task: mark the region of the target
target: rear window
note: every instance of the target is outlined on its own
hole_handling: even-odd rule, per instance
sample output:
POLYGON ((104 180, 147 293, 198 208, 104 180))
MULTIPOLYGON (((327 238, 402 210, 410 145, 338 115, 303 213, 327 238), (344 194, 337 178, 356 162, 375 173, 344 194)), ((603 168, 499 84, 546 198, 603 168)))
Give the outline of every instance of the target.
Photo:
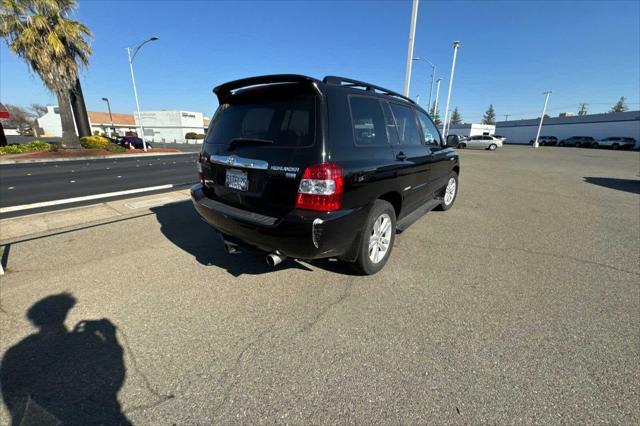
POLYGON ((234 138, 253 138, 274 141, 271 146, 282 147, 296 147, 309 146, 314 143, 315 131, 315 99, 311 96, 299 96, 284 100, 270 100, 248 103, 221 104, 212 121, 205 143, 210 144, 221 144, 228 145, 234 138))

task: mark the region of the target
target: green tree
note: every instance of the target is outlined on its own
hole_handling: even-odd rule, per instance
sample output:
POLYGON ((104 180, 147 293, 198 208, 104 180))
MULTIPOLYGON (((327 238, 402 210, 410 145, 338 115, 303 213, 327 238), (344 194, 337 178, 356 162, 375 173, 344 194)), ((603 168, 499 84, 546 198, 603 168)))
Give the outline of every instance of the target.
POLYGON ((451 117, 450 123, 453 124, 458 124, 462 123, 462 119, 457 106, 456 106, 453 111, 451 117))
POLYGON ((91 51, 88 41, 92 32, 82 23, 69 19, 77 6, 77 0, 0 0, 0 36, 4 38, 10 50, 23 59, 28 65, 42 80, 45 86, 57 97, 63 133, 62 140, 64 146, 76 148, 80 146, 76 133, 69 97, 69 90, 74 87, 80 67, 88 65, 91 51))
POLYGON ((431 107, 430 111, 430 115, 435 125, 440 125, 441 123, 441 121, 439 115, 439 110, 437 109, 435 101, 434 101, 431 107))
POLYGON ((626 99, 623 95, 616 104, 612 107, 610 112, 614 113, 623 112, 628 110, 628 108, 626 104, 626 99))
POLYGON ((485 124, 495 124, 496 115, 492 104, 490 104, 488 108, 484 114, 483 117, 482 123, 485 124))

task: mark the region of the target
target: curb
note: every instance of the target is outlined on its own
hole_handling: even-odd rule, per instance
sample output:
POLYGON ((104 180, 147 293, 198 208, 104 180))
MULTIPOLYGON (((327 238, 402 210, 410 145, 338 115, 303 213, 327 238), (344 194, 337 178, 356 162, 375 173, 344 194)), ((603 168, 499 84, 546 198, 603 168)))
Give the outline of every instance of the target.
POLYGON ((39 163, 61 162, 74 161, 81 161, 101 159, 128 158, 135 158, 157 156, 180 155, 196 155, 198 152, 177 152, 173 153, 158 153, 136 154, 120 154, 112 155, 90 156, 67 158, 36 159, 26 159, 4 160, 0 160, 0 165, 7 164, 39 163))
POLYGON ((100 225, 153 214, 152 209, 180 202, 190 201, 189 189, 178 189, 174 191, 126 198, 48 212, 35 213, 30 215, 19 216, 0 220, 4 232, 0 234, 0 247, 28 240, 89 228, 100 225))

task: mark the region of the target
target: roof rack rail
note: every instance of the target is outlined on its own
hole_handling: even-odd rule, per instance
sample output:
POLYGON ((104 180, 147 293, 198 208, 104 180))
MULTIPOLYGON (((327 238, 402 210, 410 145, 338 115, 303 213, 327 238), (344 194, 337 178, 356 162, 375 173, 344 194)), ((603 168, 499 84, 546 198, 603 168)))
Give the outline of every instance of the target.
POLYGON ((368 83, 356 80, 343 77, 335 76, 327 76, 322 80, 326 84, 332 84, 341 86, 354 87, 361 87, 365 88, 365 90, 374 92, 377 91, 389 96, 398 97, 411 103, 416 104, 411 98, 405 96, 398 93, 382 87, 368 83))
POLYGON ((213 92, 217 95, 219 99, 224 98, 229 95, 231 91, 251 86, 284 83, 314 83, 319 81, 309 76, 294 74, 275 74, 273 75, 267 75, 252 77, 231 81, 218 86, 213 89, 213 92))

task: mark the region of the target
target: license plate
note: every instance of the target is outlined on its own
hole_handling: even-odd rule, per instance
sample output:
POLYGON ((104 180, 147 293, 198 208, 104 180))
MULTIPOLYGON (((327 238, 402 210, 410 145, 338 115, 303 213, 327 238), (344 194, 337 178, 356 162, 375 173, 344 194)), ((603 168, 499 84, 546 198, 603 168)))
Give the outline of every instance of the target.
POLYGON ((226 171, 225 182, 226 187, 242 191, 248 191, 248 174, 244 171, 233 169, 229 169, 226 171))

